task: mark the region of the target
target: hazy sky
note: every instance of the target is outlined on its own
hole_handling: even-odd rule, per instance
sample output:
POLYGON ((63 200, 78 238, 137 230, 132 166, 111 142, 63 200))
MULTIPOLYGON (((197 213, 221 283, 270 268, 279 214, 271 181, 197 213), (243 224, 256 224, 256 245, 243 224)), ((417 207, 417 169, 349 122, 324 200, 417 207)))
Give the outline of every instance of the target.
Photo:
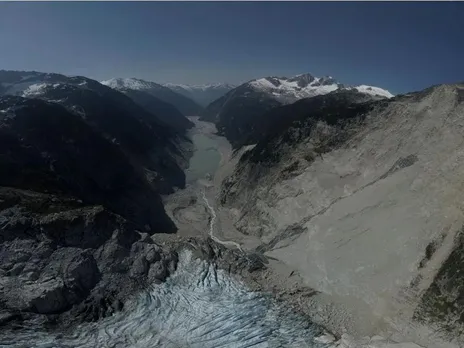
POLYGON ((0 69, 15 70, 33 70, 83 75, 100 80, 115 77, 136 77, 158 82, 191 83, 223 82, 238 83, 257 77, 273 75, 283 76, 309 72, 317 76, 330 75, 347 84, 371 84, 386 88, 395 93, 416 90, 438 83, 464 81, 464 3, 452 2, 431 3, 321 2, 153 2, 111 3, 107 2, 15 3, 1 2, 0 7, 0 69))

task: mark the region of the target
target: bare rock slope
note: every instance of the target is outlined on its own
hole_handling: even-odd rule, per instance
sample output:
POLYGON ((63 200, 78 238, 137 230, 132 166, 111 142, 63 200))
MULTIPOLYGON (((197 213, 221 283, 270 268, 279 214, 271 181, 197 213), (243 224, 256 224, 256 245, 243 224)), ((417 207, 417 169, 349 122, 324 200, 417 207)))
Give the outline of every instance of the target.
POLYGON ((235 226, 242 234, 258 238, 261 244, 256 248, 267 256, 281 261, 301 275, 305 284, 319 292, 319 303, 326 301, 339 304, 333 324, 337 330, 343 330, 343 317, 350 315, 355 327, 357 321, 364 335, 399 322, 426 324, 444 333, 461 334, 464 324, 463 300, 464 296, 463 240, 464 206, 462 195, 464 188, 464 85, 439 85, 419 92, 379 101, 365 101, 355 94, 329 94, 280 108, 290 119, 282 121, 241 158, 233 174, 224 182, 221 197, 222 207, 235 215, 235 226))

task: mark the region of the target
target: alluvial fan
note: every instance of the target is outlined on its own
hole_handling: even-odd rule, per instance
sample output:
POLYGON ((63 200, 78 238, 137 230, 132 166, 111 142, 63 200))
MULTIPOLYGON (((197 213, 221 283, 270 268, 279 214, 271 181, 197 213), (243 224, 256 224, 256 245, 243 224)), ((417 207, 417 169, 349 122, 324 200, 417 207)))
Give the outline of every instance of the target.
POLYGON ((60 347, 164 347, 168 348, 189 347, 213 348, 222 347, 309 347, 320 348, 329 346, 315 341, 315 337, 321 335, 323 330, 300 317, 286 313, 270 300, 264 296, 248 291, 244 285, 229 276, 226 272, 216 269, 214 265, 200 260, 193 260, 190 252, 185 251, 181 256, 177 272, 164 283, 140 294, 131 299, 123 311, 93 324, 84 324, 76 328, 73 333, 56 336, 50 334, 24 330, 0 334, 0 347, 31 347, 31 341, 35 347, 43 348, 60 347))

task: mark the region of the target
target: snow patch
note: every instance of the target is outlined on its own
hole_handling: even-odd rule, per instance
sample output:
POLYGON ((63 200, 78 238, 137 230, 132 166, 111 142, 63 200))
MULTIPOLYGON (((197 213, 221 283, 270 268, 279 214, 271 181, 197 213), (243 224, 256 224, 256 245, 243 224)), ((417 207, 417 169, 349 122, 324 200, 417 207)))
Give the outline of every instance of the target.
POLYGON ((21 109, 25 107, 24 105, 20 104, 18 105, 14 105, 0 110, 0 114, 2 114, 2 117, 4 120, 13 119, 16 117, 16 111, 21 109))
POLYGON ((28 88, 24 90, 22 94, 23 97, 32 97, 37 96, 43 94, 48 86, 50 86, 49 84, 45 83, 36 83, 38 84, 33 84, 27 87, 28 88))
POLYGON ((261 90, 273 89, 277 87, 265 78, 261 78, 254 81, 250 82, 250 85, 256 89, 261 90))
POLYGON ((8 88, 7 89, 3 94, 10 95, 22 96, 26 89, 27 90, 32 85, 40 83, 40 81, 35 80, 33 81, 22 82, 11 84, 7 85, 9 86, 4 86, 8 88))
POLYGON ((35 75, 26 75, 21 77, 21 81, 23 81, 27 80, 31 78, 35 78, 37 76, 35 75))
POLYGON ((355 89, 362 93, 364 93, 376 96, 382 96, 387 98, 391 98, 395 96, 388 91, 384 89, 377 87, 365 85, 359 85, 361 86, 356 86, 355 89))

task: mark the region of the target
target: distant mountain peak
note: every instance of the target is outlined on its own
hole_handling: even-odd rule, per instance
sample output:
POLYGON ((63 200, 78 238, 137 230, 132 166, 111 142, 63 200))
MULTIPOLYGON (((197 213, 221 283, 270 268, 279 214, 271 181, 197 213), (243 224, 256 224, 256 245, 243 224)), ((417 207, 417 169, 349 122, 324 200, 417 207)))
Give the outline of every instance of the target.
POLYGON ((312 74, 308 73, 304 73, 306 74, 300 74, 288 79, 289 82, 297 82, 300 87, 303 87, 307 85, 315 80, 315 78, 312 74))
POLYGON ((338 90, 356 90, 359 92, 379 97, 392 98, 393 94, 386 90, 378 87, 364 85, 354 86, 346 86, 340 83, 331 76, 316 77, 309 73, 305 73, 290 77, 266 77, 252 80, 247 83, 253 90, 269 94, 275 99, 285 103, 293 102, 300 99, 326 94, 338 90))

